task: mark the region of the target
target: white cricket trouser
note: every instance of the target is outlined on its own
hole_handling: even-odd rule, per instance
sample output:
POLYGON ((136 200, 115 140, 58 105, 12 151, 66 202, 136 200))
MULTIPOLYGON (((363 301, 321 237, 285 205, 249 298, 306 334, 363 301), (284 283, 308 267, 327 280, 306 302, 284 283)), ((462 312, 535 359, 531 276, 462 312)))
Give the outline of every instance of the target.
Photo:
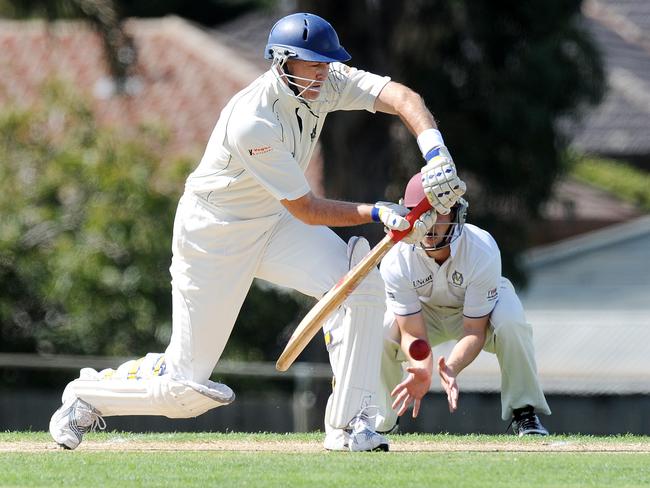
POLYGON ((173 327, 170 343, 165 353, 168 372, 175 377, 202 383, 209 378, 226 345, 243 302, 255 277, 288 287, 317 298, 325 294, 347 271, 346 244, 328 227, 306 225, 288 213, 241 221, 230 221, 219 216, 219 209, 187 192, 179 202, 174 228, 172 265, 173 327))
MULTIPOLYGON (((530 405, 534 407, 536 412, 549 415, 551 411, 547 403, 538 379, 531 325, 526 321, 523 307, 510 281, 503 277, 500 284, 499 299, 490 317, 488 332, 483 350, 496 354, 501 373, 501 399, 503 420, 511 420, 513 409, 530 405)), ((377 430, 390 430, 395 424, 397 417, 390 407, 392 403, 390 392, 405 376, 402 367, 402 362, 407 360, 399 345, 389 338, 390 327, 397 326, 392 315, 387 312, 385 323, 385 345, 382 360, 381 385, 382 392, 378 396, 384 399, 382 408, 386 413, 386 417, 377 430)), ((463 317, 461 309, 425 306, 422 311, 427 329, 428 338, 432 346, 451 340, 459 340, 463 335, 463 317)), ((439 381, 434 366, 434 373, 432 381, 439 381)))
MULTIPOLYGON (((167 378, 147 377, 117 381, 109 377, 121 375, 93 373, 92 378, 81 378, 71 383, 66 390, 99 407, 105 415, 156 414, 173 417, 194 416, 210 408, 231 402, 235 397, 225 385, 211 384, 208 380, 225 347, 243 302, 255 277, 288 287, 317 298, 323 296, 348 270, 347 245, 328 227, 306 225, 295 218, 287 211, 271 216, 249 220, 229 221, 216 207, 188 192, 180 199, 174 225, 172 266, 173 322, 171 339, 164 358, 167 378), (198 405, 175 407, 182 395, 198 405), (208 392, 208 401, 201 395, 204 390, 208 392), (195 385, 207 385, 209 389, 201 389, 195 385)), ((384 303, 382 285, 380 293, 375 293, 378 304, 368 304, 367 293, 353 293, 346 301, 348 311, 343 319, 343 328, 352 330, 352 344, 376 344, 376 365, 371 368, 376 374, 353 374, 345 383, 337 410, 344 426, 357 412, 362 399, 369 393, 375 394, 377 389, 384 303), (380 310, 369 321, 368 307, 380 310), (367 327, 358 326, 355 321, 369 322, 367 327)), ((360 370, 358 363, 369 360, 364 354, 368 346, 354 350, 336 365, 338 375, 343 378, 343 372, 360 370)), ((131 368, 126 364, 120 371, 131 368)))

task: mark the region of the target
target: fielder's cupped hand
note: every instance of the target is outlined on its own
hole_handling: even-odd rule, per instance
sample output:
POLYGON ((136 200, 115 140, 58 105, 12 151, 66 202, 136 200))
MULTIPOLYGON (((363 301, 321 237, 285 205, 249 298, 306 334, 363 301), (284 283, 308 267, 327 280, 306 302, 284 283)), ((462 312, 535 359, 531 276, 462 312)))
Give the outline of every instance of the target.
POLYGON ((441 385, 447 396, 448 401, 449 411, 452 413, 457 410, 459 394, 459 387, 456 379, 456 375, 446 364, 444 357, 440 357, 438 360, 438 371, 441 381, 441 385))
POLYGON ((395 399, 392 405, 393 410, 395 410, 399 416, 403 415, 411 404, 413 404, 413 410, 412 417, 416 418, 419 412, 421 400, 429 390, 431 382, 431 372, 425 368, 409 367, 406 370, 408 374, 407 378, 399 384, 392 390, 391 395, 395 399))
POLYGON ((440 146, 431 151, 427 155, 427 163, 421 170, 422 183, 424 192, 432 206, 439 213, 445 215, 449 213, 451 208, 466 191, 466 184, 458 177, 455 165, 448 150, 445 146, 440 146))

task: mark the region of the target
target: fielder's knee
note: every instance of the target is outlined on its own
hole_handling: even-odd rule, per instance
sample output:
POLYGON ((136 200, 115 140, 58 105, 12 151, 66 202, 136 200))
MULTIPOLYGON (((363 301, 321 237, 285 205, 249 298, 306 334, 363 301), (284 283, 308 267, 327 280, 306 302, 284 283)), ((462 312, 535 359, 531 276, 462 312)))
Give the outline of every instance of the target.
POLYGON ((515 337, 523 335, 528 336, 532 336, 532 327, 528 322, 510 319, 501 320, 495 328, 495 335, 499 338, 504 338, 515 337))

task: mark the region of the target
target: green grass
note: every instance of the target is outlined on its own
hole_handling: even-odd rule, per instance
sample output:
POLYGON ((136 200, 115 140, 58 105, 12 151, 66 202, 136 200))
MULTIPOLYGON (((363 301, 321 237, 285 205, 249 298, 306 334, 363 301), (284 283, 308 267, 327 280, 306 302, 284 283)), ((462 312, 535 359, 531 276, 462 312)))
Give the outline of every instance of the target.
POLYGON ((201 487, 222 486, 231 487, 254 486, 291 488, 304 486, 315 487, 467 487, 471 486, 502 487, 574 487, 597 486, 629 487, 650 486, 650 441, 649 437, 627 436, 618 437, 554 436, 543 439, 519 439, 509 436, 396 435, 390 437, 395 451, 388 453, 327 453, 317 449, 323 434, 145 434, 104 433, 87 435, 86 444, 76 451, 54 451, 47 433, 0 433, 0 486, 88 486, 107 487, 148 486, 201 487), (287 452, 282 452, 283 447, 272 451, 210 449, 210 443, 264 445, 299 446, 287 452), (553 446, 581 445, 580 452, 559 452, 553 446), (306 452, 298 452, 306 442, 310 447, 306 452), (550 451, 530 452, 550 445, 550 451), (505 446, 505 450, 495 451, 494 444, 505 446), (397 450, 409 445, 409 452, 397 450), (158 450, 146 450, 155 445, 158 450), (594 452, 609 449, 614 452, 594 452))

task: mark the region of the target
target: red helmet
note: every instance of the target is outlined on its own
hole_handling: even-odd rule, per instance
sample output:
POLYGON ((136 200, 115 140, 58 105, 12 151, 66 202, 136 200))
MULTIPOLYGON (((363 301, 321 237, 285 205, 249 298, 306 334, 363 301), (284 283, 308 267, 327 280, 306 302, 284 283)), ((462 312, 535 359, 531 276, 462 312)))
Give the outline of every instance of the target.
POLYGON ((421 177, 421 173, 417 173, 410 179, 406 187, 404 196, 403 201, 403 205, 408 208, 412 208, 416 207, 419 202, 425 197, 421 177))
MULTIPOLYGON (((443 248, 449 245, 460 236, 466 220, 467 211, 469 204, 462 196, 451 209, 452 215, 451 224, 447 236, 442 242, 437 245, 432 247, 427 247, 422 244, 419 246, 426 250, 435 250, 443 248)), ((406 187, 402 202, 402 205, 410 209, 415 208, 423 198, 426 198, 422 184, 421 173, 416 173, 409 181, 406 187)))

